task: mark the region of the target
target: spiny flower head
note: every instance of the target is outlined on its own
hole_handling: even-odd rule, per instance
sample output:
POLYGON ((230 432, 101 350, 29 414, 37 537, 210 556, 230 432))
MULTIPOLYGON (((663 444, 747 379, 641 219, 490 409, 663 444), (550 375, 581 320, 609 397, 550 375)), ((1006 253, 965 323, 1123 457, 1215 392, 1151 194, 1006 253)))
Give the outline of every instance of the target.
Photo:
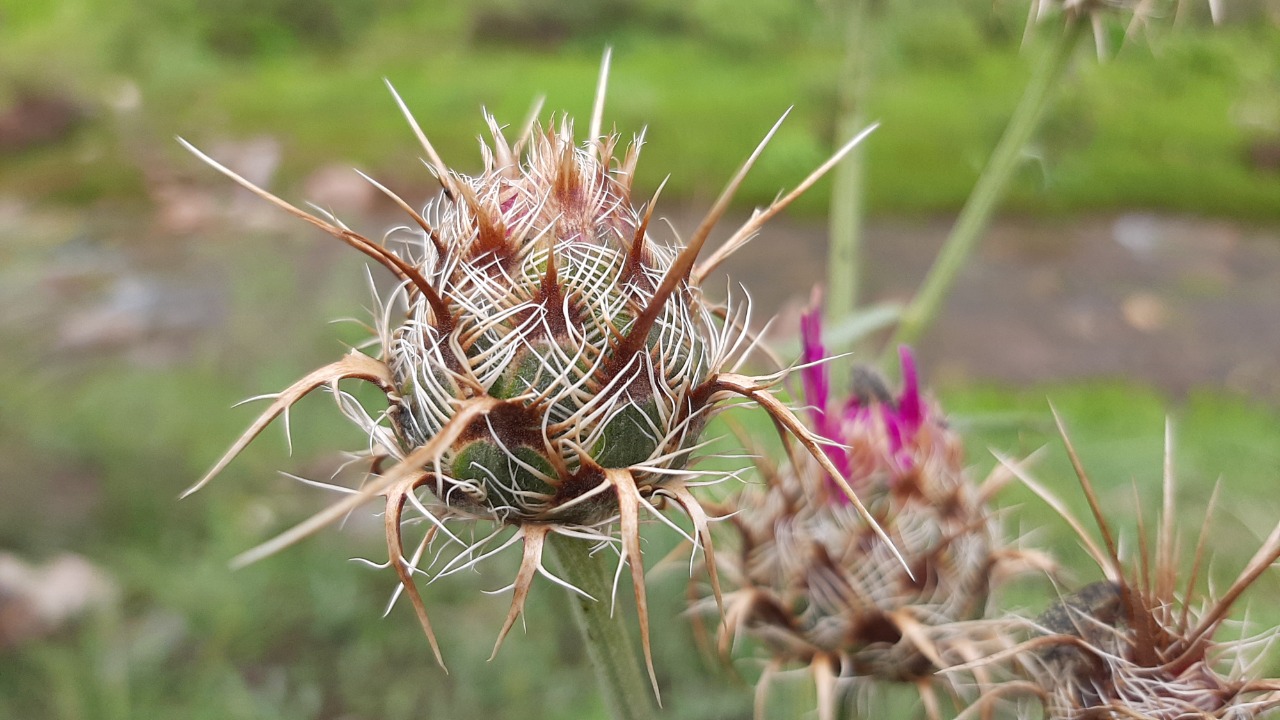
MULTIPOLYGON (((1245 720, 1261 717, 1280 707, 1280 681, 1260 677, 1262 649, 1272 645, 1277 633, 1231 639, 1218 637, 1236 600, 1280 558, 1280 524, 1223 594, 1199 594, 1200 574, 1204 569, 1208 523, 1201 531, 1189 573, 1184 577, 1174 523, 1176 492, 1171 458, 1172 440, 1169 436, 1164 482, 1164 503, 1154 544, 1147 536, 1140 512, 1137 563, 1124 562, 1118 551, 1115 534, 1100 508, 1098 498, 1069 441, 1066 445, 1104 541, 1101 548, 1051 494, 1027 476, 1022 479, 1067 518, 1107 578, 1059 599, 1035 621, 1039 636, 1023 644, 1016 655, 1034 681, 1048 717, 1054 720, 1189 720, 1196 719, 1245 720)), ((1210 519, 1215 500, 1211 499, 1205 515, 1210 519)))
MULTIPOLYGON (((618 506, 606 491, 605 471, 631 468, 631 479, 639 489, 656 488, 673 477, 669 471, 683 467, 705 421, 707 407, 691 395, 722 364, 733 335, 718 327, 711 308, 684 278, 663 286, 677 253, 647 238, 647 219, 630 202, 630 179, 639 144, 633 144, 618 168, 608 155, 617 137, 604 138, 596 147, 575 145, 569 121, 556 132, 535 131, 525 163, 500 162, 488 152, 485 172, 475 177, 451 175, 446 185, 455 197, 435 203, 425 214, 434 232, 412 261, 440 301, 417 292, 409 294, 407 320, 382 325, 381 338, 398 397, 392 417, 401 451, 426 445, 446 430, 460 405, 482 398, 491 405, 441 451, 440 468, 427 482, 437 498, 454 508, 512 523, 533 522, 595 526, 615 519, 618 506)), ((510 158, 511 151, 499 144, 496 156, 510 158)))
MULTIPOLYGON (((731 396, 753 400, 829 467, 808 429, 768 391, 781 374, 758 379, 735 372, 747 321, 744 307, 710 304, 699 284, 720 262, 822 175, 864 135, 856 138, 791 192, 754 216, 701 264, 697 254, 773 130, 750 158, 685 246, 659 244, 648 232, 654 202, 638 207, 631 188, 641 143, 638 139, 619 155, 620 136, 600 133, 604 71, 587 139, 579 145, 567 117, 554 129, 540 129, 532 119, 513 145, 493 118, 487 118, 493 141, 482 145, 484 171, 472 177, 449 170, 399 99, 444 192, 421 213, 374 181, 413 220, 413 226, 392 231, 386 244, 373 242, 336 221, 305 213, 190 148, 214 167, 262 197, 358 249, 393 273, 401 281, 391 294, 378 301, 376 355, 355 352, 309 375, 282 393, 193 490, 210 480, 269 423, 315 387, 330 387, 344 412, 369 434, 372 479, 339 503, 238 559, 246 563, 277 551, 377 496, 383 497, 389 558, 436 653, 440 656, 415 579, 427 546, 440 535, 464 547, 436 576, 471 566, 491 553, 482 547, 508 527, 516 531, 502 547, 523 540, 523 560, 499 643, 520 615, 535 574, 548 575, 540 558, 550 532, 619 548, 620 561, 630 565, 651 679, 639 526, 641 510, 654 511, 654 499, 667 499, 686 512, 708 557, 712 552, 707 516, 688 488, 698 474, 686 467, 709 415, 731 396), (336 386, 348 377, 375 383, 387 397, 386 411, 370 412, 336 386), (446 529, 455 520, 489 521, 499 530, 470 547, 446 529), (415 552, 405 553, 404 528, 424 518, 428 529, 415 552)), ((871 519, 851 489, 849 501, 871 519)))
POLYGON ((823 449, 844 475, 836 479, 809 457, 794 455, 781 469, 760 463, 765 486, 758 492, 744 492, 732 521, 741 544, 731 575, 738 588, 726 596, 728 627, 760 639, 772 650, 774 668, 790 662, 810 663, 818 680, 823 718, 833 712, 834 684, 838 676, 861 676, 877 680, 918 683, 931 709, 937 710, 931 676, 938 670, 987 652, 1004 637, 996 626, 963 622, 982 617, 992 585, 1017 553, 1001 551, 987 501, 997 482, 980 487, 965 475, 960 440, 920 390, 912 353, 902 348, 903 385, 895 395, 872 369, 855 370, 852 394, 839 403, 831 397, 826 355, 816 310, 803 317, 803 388, 813 427, 827 442, 823 449), (854 488, 893 543, 868 532, 837 488, 845 483, 854 488), (894 547, 906 562, 895 559, 894 547))

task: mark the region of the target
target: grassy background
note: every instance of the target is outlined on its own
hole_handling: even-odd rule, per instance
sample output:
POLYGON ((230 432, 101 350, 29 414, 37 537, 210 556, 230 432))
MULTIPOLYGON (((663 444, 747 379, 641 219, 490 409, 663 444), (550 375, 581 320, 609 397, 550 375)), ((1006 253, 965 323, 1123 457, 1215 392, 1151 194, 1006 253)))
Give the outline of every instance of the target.
MULTIPOLYGON (((70 234, 22 229, 3 232, 0 318, 25 318, 0 329, 0 546, 39 559, 64 548, 87 554, 121 583, 120 602, 43 642, 0 655, 0 718, 596 718, 604 715, 560 589, 540 582, 530 601, 526 633, 515 632, 495 661, 485 662, 508 602, 480 594, 509 583, 516 558, 503 556, 476 575, 455 576, 426 590, 452 674, 439 671, 405 606, 379 620, 394 578, 342 559, 381 553, 378 531, 357 519, 247 570, 230 573, 224 561, 321 506, 322 496, 274 474, 279 467, 322 478, 343 449, 361 444, 324 397, 308 399, 295 414, 293 459, 287 459, 280 430, 271 430, 208 491, 179 504, 174 497, 215 459, 252 416, 252 409, 227 410, 233 400, 281 388, 361 338, 358 328, 325 324, 333 317, 358 316, 366 295, 359 259, 338 255, 311 275, 287 269, 317 254, 314 241, 212 231, 190 250, 231 285, 228 323, 200 337, 178 363, 140 363, 124 354, 58 355, 41 317, 42 288, 19 265, 70 234)), ((449 161, 474 169, 480 105, 515 123, 540 92, 551 109, 587 114, 602 46, 616 49, 608 114, 624 133, 650 128, 640 184, 649 188, 671 172, 666 197, 698 202, 712 196, 778 114, 794 103, 797 109, 741 195, 743 203, 761 203, 823 159, 831 146, 839 42, 819 7, 763 0, 424 3, 399 0, 216 2, 212 0, 0 0, 0 109, 33 87, 71 97, 85 112, 75 132, 55 143, 0 157, 0 194, 47 210, 112 223, 111 242, 127 246, 147 219, 153 177, 178 174, 212 186, 222 183, 176 149, 175 133, 202 143, 270 133, 285 145, 277 187, 294 187, 324 162, 356 164, 409 188, 431 185, 411 158, 410 137, 378 78, 393 80, 449 161)), ((1280 176, 1249 166, 1250 144, 1280 138, 1280 30, 1256 7, 1239 3, 1233 23, 1211 30, 1195 17, 1100 65, 1082 57, 1010 198, 1017 212, 1060 213, 1141 207, 1275 220, 1280 214, 1280 176)), ((1159 476, 1164 415, 1176 417, 1185 527, 1198 529, 1211 485, 1222 477, 1225 501, 1213 535, 1219 581, 1243 565, 1275 518, 1274 480, 1280 467, 1280 410, 1209 390, 1171 401, 1135 381, 1026 388, 941 387, 942 400, 968 435, 975 473, 992 466, 988 447, 1018 456, 1049 445, 1037 473, 1084 512, 1048 417, 1046 397, 1061 409, 1086 462, 1132 544, 1135 508, 1151 506, 1159 476)), ((1024 8, 973 1, 944 9, 887 4, 869 114, 884 123, 870 145, 870 207, 878 213, 943 213, 959 206, 1001 129, 1041 42, 1020 50, 1024 8)), ((751 690, 699 657, 682 614, 686 576, 678 560, 652 571, 657 663, 672 718, 748 717, 751 690)), ((1095 580, 1066 527, 1016 487, 1002 501, 1017 510, 1018 525, 1095 580)), ((650 556, 661 557, 674 545, 670 532, 649 528, 650 556)), ((1043 587, 1034 583, 1007 594, 1006 605, 1025 608, 1043 587)), ((1256 602, 1253 617, 1268 627, 1280 625, 1280 610, 1256 602)), ((798 208, 816 218, 826 211, 821 188, 798 208)), ((1277 579, 1267 576, 1251 596, 1273 596, 1277 579)))
MULTIPOLYGON (((77 101, 87 116, 74 135, 52 146, 6 159, 0 170, 0 190, 75 203, 142 199, 156 166, 191 167, 170 138, 179 134, 206 146, 213 140, 271 134, 285 143, 281 186, 297 182, 324 162, 336 161, 403 176, 409 135, 378 78, 393 80, 446 158, 462 169, 474 168, 482 104, 506 122, 518 123, 537 94, 549 97, 548 110, 587 115, 602 46, 616 48, 608 116, 625 135, 648 126, 650 143, 640 178, 650 188, 670 172, 669 198, 711 196, 777 116, 794 104, 794 115, 739 198, 744 205, 767 201, 778 191, 778 176, 791 177, 818 164, 832 148, 841 35, 822 7, 768 0, 641 3, 637 0, 415 3, 399 0, 217 2, 196 0, 66 0, 57 4, 1 0, 0 110, 30 86, 53 90, 77 101)), ((1206 28, 1203 8, 1191 6, 1182 22, 1156 21, 1150 40, 1122 45, 1118 24, 1109 39, 1114 56, 1101 64, 1082 57, 1011 196, 1011 207, 1028 212, 1141 207, 1271 218, 1279 216, 1280 172, 1250 162, 1255 147, 1280 144, 1280 31, 1260 7, 1238 2, 1223 27, 1206 28)), ((1016 5, 973 1, 937 7, 888 2, 877 16, 874 86, 866 113, 883 124, 870 145, 869 207, 878 212, 936 212, 958 208, 998 136, 1041 43, 1023 44, 1025 11, 1016 5)), ((823 213, 827 195, 817 191, 801 202, 802 212, 823 213)))

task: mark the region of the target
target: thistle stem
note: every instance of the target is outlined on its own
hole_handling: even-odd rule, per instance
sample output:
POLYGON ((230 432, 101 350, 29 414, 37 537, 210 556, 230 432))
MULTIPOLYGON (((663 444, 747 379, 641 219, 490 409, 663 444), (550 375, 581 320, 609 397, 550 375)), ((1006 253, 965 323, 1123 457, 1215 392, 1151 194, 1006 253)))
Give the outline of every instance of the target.
POLYGON ((588 655, 611 715, 616 720, 657 720, 653 693, 647 675, 638 659, 637 650, 621 616, 611 617, 608 599, 612 591, 612 575, 601 559, 590 555, 590 542, 552 533, 548 540, 562 578, 596 599, 590 599, 574 593, 570 598, 574 619, 588 650, 588 655))
POLYGON ((1066 28, 1034 71, 1006 129, 961 211, 951 232, 918 293, 905 311, 896 334, 884 349, 881 366, 888 373, 894 372, 897 349, 901 344, 915 344, 936 319, 942 302, 988 225, 993 211, 1003 196, 1024 149, 1039 123, 1068 66, 1074 50, 1088 28, 1088 18, 1082 14, 1068 18, 1066 28))
MULTIPOLYGON (((833 174, 829 227, 829 247, 826 312, 831 321, 838 322, 855 311, 859 298, 863 239, 865 167, 864 149, 860 146, 854 148, 837 166, 833 174)), ((844 59, 839 84, 839 98, 837 112, 837 138, 851 137, 861 128, 867 125, 864 105, 871 83, 871 64, 873 53, 870 43, 870 0, 848 0, 837 9, 844 15, 844 59)))

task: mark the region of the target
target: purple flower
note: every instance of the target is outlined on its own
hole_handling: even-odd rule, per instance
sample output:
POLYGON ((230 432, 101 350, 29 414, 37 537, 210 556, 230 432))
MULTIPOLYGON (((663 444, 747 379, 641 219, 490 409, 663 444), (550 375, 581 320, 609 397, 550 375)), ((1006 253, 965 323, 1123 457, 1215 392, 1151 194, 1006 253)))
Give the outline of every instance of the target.
MULTIPOLYGON (((895 477, 917 466, 913 451, 916 436, 926 419, 926 408, 921 396, 916 365, 910 349, 904 345, 899 348, 903 380, 899 394, 894 398, 878 375, 870 370, 856 371, 851 394, 837 413, 832 407, 826 347, 822 344, 820 310, 816 307, 802 315, 801 326, 803 367, 801 374, 805 401, 809 408, 814 431, 821 437, 843 446, 849 446, 856 453, 871 444, 874 448, 877 427, 882 428, 885 447, 880 447, 880 462, 889 464, 887 468, 861 468, 855 473, 855 462, 849 449, 825 445, 824 450, 836 466, 855 489, 864 478, 865 470, 886 469, 895 477)), ((842 492, 832 492, 833 497, 847 501, 842 492)), ((833 479, 828 478, 831 488, 837 487, 833 479)))
MULTIPOLYGON (((819 310, 812 309, 801 318, 803 366, 797 371, 808 429, 832 462, 821 465, 793 452, 787 463, 757 465, 763 481, 743 489, 730 524, 741 536, 732 578, 741 587, 723 596, 727 632, 752 634, 770 649, 775 666, 796 662, 809 664, 830 699, 840 697, 834 686, 849 680, 915 684, 927 700, 947 694, 967 703, 968 686, 987 687, 967 677, 953 686, 957 674, 935 672, 1013 647, 1021 621, 966 623, 983 616, 994 583, 1035 563, 1000 541, 995 515, 986 504, 986 495, 964 472, 963 444, 921 389, 916 363, 908 347, 900 348, 901 383, 890 386, 874 368, 855 366, 847 390, 829 377, 831 355, 822 342, 819 310), (881 536, 855 512, 846 494, 851 487, 885 535, 881 536)), ((834 718, 833 699, 819 713, 834 718)))

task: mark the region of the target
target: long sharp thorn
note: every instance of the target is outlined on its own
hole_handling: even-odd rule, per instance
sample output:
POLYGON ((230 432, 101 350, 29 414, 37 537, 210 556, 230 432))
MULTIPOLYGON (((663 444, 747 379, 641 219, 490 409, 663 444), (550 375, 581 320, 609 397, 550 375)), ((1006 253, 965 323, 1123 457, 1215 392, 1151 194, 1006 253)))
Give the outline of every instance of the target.
POLYGON ((407 280, 424 293, 436 314, 441 328, 446 332, 452 325, 453 320, 445 302, 417 269, 389 250, 348 229, 337 226, 302 210, 252 183, 196 148, 180 136, 177 141, 207 164, 254 194, 289 213, 317 227, 377 261, 403 280, 407 280))
POLYGON ((590 123, 588 141, 592 143, 597 142, 600 136, 612 50, 611 47, 606 47, 603 54, 590 123))
POLYGON ((486 414, 501 401, 492 398, 482 397, 470 401, 451 418, 440 431, 424 445, 414 450, 385 474, 362 487, 358 492, 349 495, 268 541, 233 558, 230 564, 232 568, 241 568, 275 554, 345 516, 349 512, 376 497, 382 495, 395 485, 421 473, 424 466, 437 460, 444 449, 452 445, 471 422, 486 414))
POLYGON ((418 211, 413 208, 397 194, 370 176, 359 170, 355 170, 359 175, 381 192, 400 208, 408 214, 420 228, 424 231, 435 247, 438 253, 443 256, 445 251, 441 240, 435 229, 431 227, 418 211))
MULTIPOLYGON (((1186 588, 1183 595, 1185 599, 1193 596, 1205 556, 1209 533, 1201 532, 1197 541, 1190 571, 1187 577, 1186 588)), ((1215 484, 1205 509, 1206 518, 1212 517, 1215 509, 1221 488, 1221 481, 1215 484)), ((1187 629, 1191 610, 1191 603, 1184 602, 1177 627, 1181 629, 1187 629)))
POLYGON ((725 188, 709 212, 695 231, 687 246, 678 257, 669 274, 673 274, 678 270, 681 277, 687 276, 710 233, 723 215, 747 174, 790 113, 792 108, 788 108, 776 122, 725 188))
POLYGON ((1108 579, 1117 582, 1121 580, 1121 576, 1113 574, 1118 570, 1110 565, 1107 555, 1095 543, 1080 520, 1075 517, 1060 499, 1037 481, 1023 468, 1021 463, 1005 456, 995 451, 991 451, 999 463, 1010 471, 1025 486, 1039 497, 1069 525, 1092 559, 1107 573, 1108 579))
POLYGON ((947 668, 947 664, 938 653, 936 644, 929 638, 925 625, 911 616, 905 609, 905 607, 890 613, 889 620, 899 631, 904 639, 908 640, 922 655, 939 669, 947 668))
POLYGON ((676 258, 665 274, 661 283, 622 341, 614 348, 609 369, 614 370, 645 345, 649 332, 657 320, 667 301, 681 283, 688 281, 697 257, 711 232, 728 207, 730 202, 751 168, 791 111, 790 107, 773 126, 729 183, 694 233, 689 242, 676 258))
POLYGON ((388 79, 384 78, 384 82, 421 145, 433 170, 437 173, 439 181, 447 193, 452 194, 454 183, 448 169, 402 98, 388 79))
POLYGON ((670 177, 669 174, 659 185, 645 208, 645 212, 633 237, 631 245, 628 249, 628 256, 626 267, 633 271, 641 267, 643 260, 643 252, 646 244, 647 230, 653 213, 662 191, 670 177))
POLYGON ((216 476, 273 421, 304 396, 319 387, 336 383, 343 379, 360 379, 374 383, 387 393, 394 389, 394 382, 390 371, 384 363, 354 351, 341 360, 313 371, 282 392, 200 480, 183 492, 180 497, 185 498, 201 489, 216 476))
POLYGON ((700 283, 726 259, 749 241, 760 228, 807 191, 868 136, 879 127, 879 123, 873 123, 851 139, 787 195, 773 202, 765 210, 754 213, 751 218, 705 260, 697 265, 691 274, 695 283, 700 283))
POLYGON ((1166 417, 1165 432, 1165 450, 1163 468, 1163 506, 1157 545, 1156 567, 1165 569, 1160 578, 1161 582, 1160 592, 1161 596, 1167 596, 1173 592, 1176 579, 1172 573, 1174 557, 1174 521, 1176 513, 1176 476, 1174 464, 1174 431, 1172 419, 1166 417))
POLYGON ((403 554, 403 539, 401 533, 401 516, 408 492, 413 492, 411 487, 405 492, 387 494, 384 521, 386 540, 391 553, 390 560, 411 603, 432 649, 439 666, 447 672, 447 668, 427 614, 425 604, 412 576, 412 570, 403 554))
POLYGON ((1080 483, 1105 544, 1109 560, 1117 580, 1123 579, 1123 567, 1119 559, 1118 549, 1109 525, 1102 511, 1098 496, 1069 437, 1062 419, 1056 408, 1050 402, 1050 409, 1074 471, 1080 483))
POLYGON ((605 469, 604 473, 615 489, 619 507, 619 522, 625 556, 630 567, 641 635, 641 642, 647 670, 658 705, 661 706, 661 697, 653 662, 649 628, 649 612, 647 603, 642 552, 640 547, 639 526, 639 495, 634 479, 627 469, 605 469))
POLYGON ((1225 618, 1233 604, 1247 588, 1280 559, 1280 523, 1278 523, 1266 540, 1227 591, 1200 620, 1198 625, 1185 641, 1189 653, 1199 640, 1212 633, 1213 629, 1225 618))
POLYGON ((179 136, 176 140, 186 149, 202 161, 250 192, 292 215, 301 219, 350 245, 374 259, 398 275, 402 273, 392 260, 386 257, 387 253, 378 249, 371 243, 357 234, 326 221, 291 204, 248 180, 203 152, 179 136))
POLYGON ((513 156, 519 157, 524 147, 529 141, 532 136, 533 131, 545 101, 545 96, 539 96, 535 100, 522 126, 522 130, 512 149, 513 156))
POLYGON ((706 512, 702 506, 683 483, 676 483, 669 488, 676 501, 684 510, 693 523, 698 539, 702 543, 709 577, 717 607, 720 613, 722 626, 725 621, 725 610, 715 557, 714 547, 710 531, 709 522, 706 512))
POLYGON ((831 656, 824 652, 816 655, 812 662, 812 670, 817 691, 818 713, 819 720, 835 720, 837 711, 836 684, 837 686, 836 662, 831 656))
POLYGON ((521 564, 514 585, 512 603, 505 621, 499 634, 489 660, 492 661, 500 649, 505 638, 523 611, 533 580, 540 566, 544 543, 550 527, 545 525, 526 525, 521 531, 524 535, 524 544, 521 564))

